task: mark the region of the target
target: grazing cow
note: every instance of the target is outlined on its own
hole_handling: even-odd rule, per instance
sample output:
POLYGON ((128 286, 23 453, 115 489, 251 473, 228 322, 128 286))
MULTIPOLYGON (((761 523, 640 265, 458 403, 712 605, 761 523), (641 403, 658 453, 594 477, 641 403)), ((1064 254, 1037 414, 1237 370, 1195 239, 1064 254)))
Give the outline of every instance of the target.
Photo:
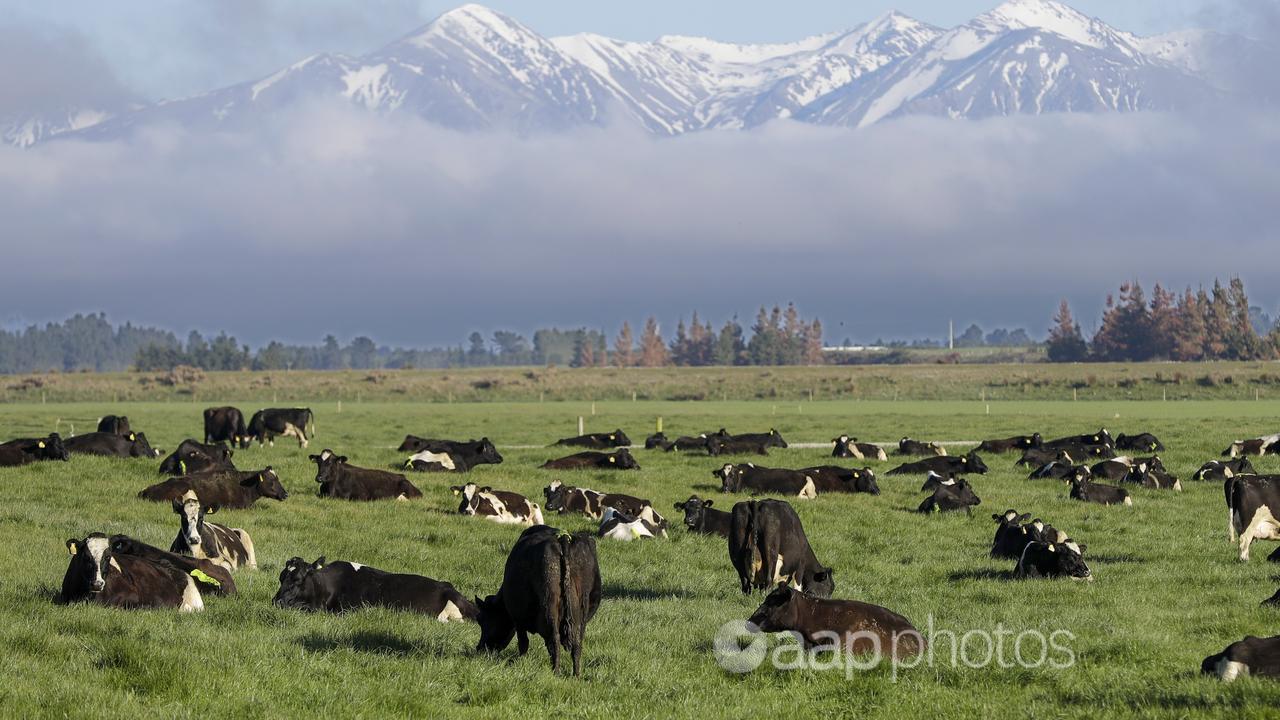
POLYGON ((1256 539, 1280 539, 1280 522, 1277 518, 1280 510, 1280 476, 1255 475, 1232 477, 1224 482, 1224 491, 1229 514, 1229 536, 1232 541, 1239 541, 1241 561, 1248 561, 1250 544, 1256 539))
POLYGON ((870 443, 858 442, 858 438, 842 435, 833 439, 833 457, 844 458, 870 459, 880 461, 887 461, 887 455, 881 446, 870 443))
POLYGON ((130 424, 127 416, 107 415, 100 419, 97 428, 98 432, 118 435, 123 436, 128 436, 131 432, 130 424))
POLYGON ((577 446, 595 449, 607 449, 621 447, 627 447, 631 445, 631 441, 620 428, 610 433, 596 433, 561 439, 555 442, 552 446, 577 446))
POLYGON ((1043 440, 1041 434, 1037 432, 1031 435, 1023 435, 1002 439, 991 439, 982 441, 975 450, 994 453, 1004 453, 1019 450, 1024 451, 1042 446, 1043 440))
POLYGON ((837 466, 827 465, 800 469, 799 471, 812 479, 819 493, 832 493, 836 492, 880 494, 874 471, 869 467, 864 467, 860 469, 849 469, 837 466))
POLYGON ((545 504, 546 509, 560 514, 573 513, 582 513, 594 519, 600 519, 606 508, 612 507, 625 514, 633 517, 637 515, 646 507, 651 507, 652 503, 648 500, 622 494, 597 492, 593 490, 565 485, 557 480, 544 488, 545 504))
POLYGON ((979 456, 971 450, 967 455, 955 457, 942 456, 932 457, 901 465, 891 470, 886 474, 894 475, 927 474, 932 471, 943 476, 969 473, 984 474, 988 472, 988 468, 979 456))
POLYGON ((764 590, 782 582, 821 597, 829 597, 834 590, 833 572, 818 561, 810 545, 799 517, 788 503, 776 500, 750 500, 737 503, 732 509, 728 542, 730 560, 737 571, 742 592, 748 595, 753 589, 764 590))
POLYGON ((1234 441, 1227 449, 1222 452, 1222 456, 1234 458, 1250 455, 1280 454, 1280 433, 1252 439, 1234 441))
POLYGON ((1136 463, 1123 478, 1123 482, 1138 484, 1151 489, 1171 489, 1175 491, 1181 491, 1182 487, 1179 479, 1163 470, 1163 466, 1157 467, 1144 461, 1136 463))
POLYGON ((923 501, 917 509, 919 513, 949 512, 962 510, 971 515, 973 506, 978 506, 982 502, 975 494, 971 485, 963 478, 951 478, 937 484, 930 496, 923 501))
POLYGON ((1191 479, 1197 481, 1215 481, 1222 482, 1236 475, 1251 475, 1256 474, 1256 470, 1247 458, 1242 457, 1233 460, 1225 461, 1210 461, 1201 466, 1199 470, 1192 475, 1191 479))
POLYGON ((1058 542, 1058 532, 1038 518, 1031 520, 1030 514, 1019 514, 1015 509, 1009 509, 1003 514, 993 514, 992 517, 998 524, 990 553, 991 558, 1018 559, 1029 542, 1058 542))
POLYGON ((1114 448, 1115 442, 1105 427, 1095 433, 1063 437, 1044 442, 1043 447, 1057 448, 1073 446, 1102 446, 1114 448))
POLYGON ((206 521, 206 516, 217 512, 217 506, 202 503, 194 491, 189 491, 179 500, 172 501, 173 511, 180 516, 180 529, 170 548, 170 552, 200 559, 206 559, 228 570, 233 570, 241 566, 257 570, 256 554, 253 542, 246 531, 206 521))
POLYGON ((237 589, 229 569, 209 559, 184 556, 171 551, 167 552, 161 549, 133 539, 126 535, 117 534, 112 536, 109 541, 113 557, 133 556, 148 561, 156 565, 172 567, 194 579, 197 589, 201 595, 229 596, 237 593, 237 589))
POLYGON ((1115 438, 1115 449, 1141 452, 1155 452, 1164 451, 1165 447, 1155 435, 1146 432, 1133 435, 1120 434, 1115 438))
POLYGON ((947 452, 944 447, 935 442, 924 442, 915 440, 908 437, 904 437, 899 440, 897 449, 894 454, 898 455, 913 456, 946 456, 947 452))
POLYGON ((670 441, 663 432, 657 432, 647 437, 644 444, 645 450, 660 449, 665 450, 670 441))
POLYGON ((1091 572, 1082 557, 1088 545, 1076 543, 1068 538, 1061 542, 1031 542, 1026 545, 1015 567, 1014 577, 1020 579, 1069 577, 1074 580, 1094 580, 1091 572))
POLYGON ((817 496, 817 487, 815 481, 802 471, 761 467, 749 464, 726 464, 710 474, 722 481, 721 493, 739 493, 746 489, 767 493, 793 496, 803 499, 811 499, 817 496))
POLYGON ((295 408, 291 409, 261 409, 253 415, 248 425, 247 431, 250 438, 258 441, 260 446, 268 443, 274 448, 274 440, 277 436, 284 437, 291 436, 297 439, 300 448, 307 448, 310 440, 315 434, 315 423, 312 411, 306 408, 295 408))
POLYGON ((696 495, 692 495, 687 501, 675 504, 675 510, 684 510, 684 524, 689 531, 698 533, 719 535, 728 538, 730 529, 730 513, 719 510, 713 509, 713 500, 702 500, 696 495))
POLYGON ((515 635, 519 654, 523 656, 529 648, 529 632, 543 637, 550 656, 553 672, 558 672, 561 646, 568 650, 572 660, 574 677, 581 675, 581 656, 586 626, 598 610, 602 593, 595 538, 589 533, 581 532, 572 534, 548 526, 537 526, 524 530, 506 561, 502 583, 497 593, 477 602, 481 632, 478 651, 498 652, 506 648, 515 635))
POLYGON ((454 486, 450 488, 456 496, 461 496, 458 514, 480 517, 499 523, 508 524, 540 525, 544 522, 540 507, 520 494, 506 491, 496 491, 487 486, 478 488, 474 482, 461 486, 454 486))
POLYGON ((9 441, 0 446, 0 467, 8 467, 17 466, 39 461, 69 461, 70 455, 58 433, 53 433, 45 438, 26 438, 9 441))
POLYGON ((621 448, 612 453, 605 453, 593 451, 583 452, 557 459, 549 460, 540 467, 545 469, 566 470, 595 469, 624 470, 640 470, 640 465, 636 461, 627 448, 621 448))
POLYGON ((611 507, 605 508, 597 534, 601 538, 605 538, 622 541, 629 541, 647 538, 666 537, 665 521, 661 524, 655 521, 652 506, 645 506, 639 515, 625 514, 611 507))
POLYGON ((1268 678, 1280 678, 1280 635, 1264 638, 1251 635, 1226 647, 1222 652, 1205 658, 1201 666, 1201 674, 1215 675, 1224 682, 1231 682, 1242 676, 1254 676, 1268 678))
POLYGON ((272 602, 278 607, 316 612, 338 613, 370 607, 382 607, 419 613, 436 618, 440 622, 477 620, 479 614, 478 609, 449 583, 414 574, 393 573, 353 562, 337 561, 326 565, 324 556, 309 564, 299 557, 293 557, 285 563, 280 575, 280 586, 272 602))
POLYGON ((68 452, 75 454, 85 454, 124 458, 156 458, 161 455, 161 451, 151 448, 144 433, 131 433, 123 436, 110 433, 95 432, 64 439, 63 444, 68 452))
POLYGON ((204 443, 209 444, 223 442, 242 449, 247 449, 252 439, 248 433, 242 412, 235 407, 226 406, 205 409, 203 414, 204 422, 204 443))
POLYGON ((264 497, 279 501, 287 500, 288 494, 272 467, 268 466, 265 470, 254 471, 216 472, 172 478, 149 487, 138 493, 140 498, 157 502, 179 500, 189 491, 194 491, 204 503, 226 509, 244 509, 250 507, 260 498, 264 497))
POLYGON ((348 457, 337 455, 326 448, 321 454, 308 456, 317 466, 316 481, 319 485, 318 496, 357 501, 369 501, 387 499, 405 500, 422 497, 422 492, 400 474, 348 465, 348 457))
POLYGON ((160 464, 159 473, 173 476, 177 476, 212 471, 232 471, 237 470, 232 461, 233 451, 221 443, 212 445, 199 443, 193 439, 186 439, 160 464))
POLYGON ((883 607, 858 601, 820 598, 796 590, 788 585, 781 584, 769 593, 748 621, 764 632, 796 632, 800 637, 805 648, 831 651, 837 647, 851 654, 902 659, 918 655, 925 648, 925 640, 907 618, 883 607), (838 638, 839 646, 831 645, 838 638))
POLYGON ((193 577, 170 565, 160 565, 141 558, 125 555, 116 558, 111 550, 110 539, 103 533, 93 533, 82 539, 70 539, 66 543, 71 559, 64 577, 58 601, 62 603, 89 601, 111 607, 128 608, 177 608, 184 613, 203 610, 203 602, 193 577))
POLYGON ((1131 506, 1133 503, 1128 491, 1123 488, 1100 483, 1095 483, 1088 477, 1079 474, 1065 479, 1071 484, 1070 498, 1086 502, 1092 502, 1105 505, 1120 504, 1131 506))

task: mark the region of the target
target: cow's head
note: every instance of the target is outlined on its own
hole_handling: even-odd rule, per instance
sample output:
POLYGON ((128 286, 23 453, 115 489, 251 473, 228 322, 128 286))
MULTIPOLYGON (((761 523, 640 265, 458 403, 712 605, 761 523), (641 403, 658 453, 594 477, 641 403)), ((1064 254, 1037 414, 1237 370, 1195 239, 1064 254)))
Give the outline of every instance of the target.
POLYGON ((181 524, 180 534, 191 548, 201 545, 201 533, 204 528, 204 519, 206 515, 216 513, 218 507, 214 505, 204 506, 194 492, 189 490, 181 499, 173 501, 172 506, 175 513, 179 515, 181 524))
POLYGON ((645 449, 651 449, 662 448, 666 446, 669 441, 666 435, 662 432, 657 432, 647 437, 645 443, 645 449))
POLYGON ((689 528, 695 528, 700 527, 703 523, 706 509, 713 507, 713 500, 702 500, 696 495, 692 495, 689 499, 681 503, 674 503, 674 509, 684 511, 684 524, 689 528))
POLYGON ((130 457, 149 458, 156 458, 161 456, 161 451, 150 446, 144 433, 140 432, 131 432, 125 436, 131 443, 130 452, 130 457))
POLYGON ((852 483, 856 492, 862 492, 877 495, 881 494, 877 483, 874 471, 869 467, 852 470, 852 483))
POLYGON ((70 539, 65 542, 71 558, 63 584, 63 597, 69 599, 97 593, 102 591, 114 565, 108 537, 104 534, 95 532, 90 534, 82 540, 70 539))
POLYGON ((566 507, 566 498, 569 492, 573 489, 565 485, 558 480, 552 482, 550 485, 544 488, 545 508, 549 511, 564 512, 566 507))
POLYGON ((839 457, 862 457, 856 446, 857 438, 846 434, 833 439, 834 451, 832 456, 839 457))
POLYGON ((47 438, 37 441, 33 448, 33 454, 37 457, 44 460, 54 460, 69 461, 71 455, 66 449, 59 434, 57 433, 52 433, 47 438))
POLYGON ((609 434, 609 440, 616 446, 628 446, 632 444, 629 438, 621 428, 620 428, 609 434))
POLYGON ((764 632, 782 632, 796 628, 800 620, 803 594, 785 583, 779 583, 765 598, 763 602, 748 620, 764 632))
POLYGON ((965 505, 972 506, 980 505, 981 501, 974 491, 968 481, 963 478, 958 478, 947 490, 956 500, 965 505))
POLYGON ((484 463, 491 464, 502 464, 503 458, 489 438, 483 437, 478 443, 475 463, 480 464, 484 463))
POLYGON ((1046 548, 1052 557, 1051 561, 1053 570, 1056 574, 1079 580, 1091 580, 1093 575, 1083 559, 1083 554, 1088 546, 1083 544, 1077 544, 1068 537, 1065 541, 1047 543, 1046 548))
POLYGON ((479 611, 477 621, 480 626, 481 632, 477 650, 483 652, 497 652, 506 648, 510 643, 515 633, 515 625, 503 601, 495 595, 491 595, 483 599, 476 597, 475 604, 479 611))
POLYGON ((338 456, 329 449, 325 449, 319 455, 310 455, 309 459, 317 465, 316 482, 321 484, 333 482, 341 466, 347 463, 348 459, 346 456, 338 456))
POLYGON ((610 461, 610 465, 620 469, 641 469, 638 463, 626 448, 622 448, 609 455, 610 461))
POLYGON ((1010 509, 1001 514, 993 514, 992 519, 998 523, 1000 529, 1025 530, 1022 526, 1029 521, 1031 517, 1030 513, 1020 514, 1014 509, 1010 509))
POLYGON ((287 500, 288 494, 273 467, 269 466, 262 471, 240 481, 240 485, 244 487, 257 487, 261 496, 280 501, 287 500))
POLYGON ((1041 433, 1035 432, 1028 438, 1022 438, 1022 444, 1024 448, 1037 448, 1042 446, 1043 440, 1041 433))
POLYGON ((474 483, 468 483, 461 486, 451 486, 450 490, 461 499, 458 511, 461 514, 465 514, 469 515, 474 514, 479 502, 478 494, 485 490, 480 488, 474 483))
POLYGON ((831 597, 835 587, 832 568, 815 567, 817 568, 806 568, 801 577, 797 578, 800 582, 801 588, 804 592, 823 598, 831 597))
POLYGON ((961 458, 961 461, 966 473, 986 474, 989 468, 975 451, 971 451, 961 458))
POLYGON ((732 492, 737 492, 740 488, 743 471, 732 464, 726 463, 720 469, 711 472, 712 476, 720 479, 722 483, 721 492, 727 493, 732 492))
POLYGON ((1095 444, 1102 445, 1109 447, 1114 447, 1115 443, 1114 439, 1105 427, 1101 428, 1093 437, 1091 441, 1095 444))
POLYGON ((277 607, 286 608, 304 608, 308 606, 304 596, 304 583, 310 575, 324 567, 325 559, 322 555, 313 563, 308 563, 300 557, 294 557, 286 562, 280 574, 280 586, 272 601, 277 607))
POLYGON ((788 445, 779 432, 775 429, 771 429, 764 443, 764 447, 772 447, 787 448, 788 445))

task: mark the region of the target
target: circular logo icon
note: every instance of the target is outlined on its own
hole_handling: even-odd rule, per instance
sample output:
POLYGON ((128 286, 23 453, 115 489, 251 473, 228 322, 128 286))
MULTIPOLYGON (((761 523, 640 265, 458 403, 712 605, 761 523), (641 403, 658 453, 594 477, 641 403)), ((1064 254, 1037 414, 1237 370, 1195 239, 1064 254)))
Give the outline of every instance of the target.
POLYGON ((744 620, 732 620, 722 625, 716 633, 713 644, 714 655, 717 663, 727 672, 741 674, 752 672, 765 660, 768 652, 766 637, 755 624, 744 620))

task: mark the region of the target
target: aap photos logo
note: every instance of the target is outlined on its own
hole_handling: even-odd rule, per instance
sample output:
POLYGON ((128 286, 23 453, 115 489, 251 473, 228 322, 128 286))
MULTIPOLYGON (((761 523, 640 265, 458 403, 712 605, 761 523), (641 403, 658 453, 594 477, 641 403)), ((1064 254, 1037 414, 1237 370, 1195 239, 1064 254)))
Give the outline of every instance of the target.
POLYGON ((761 665, 769 654, 769 644, 766 636, 755 624, 745 620, 731 620, 720 627, 713 641, 713 650, 716 661, 725 670, 731 673, 742 674, 751 672, 761 665))

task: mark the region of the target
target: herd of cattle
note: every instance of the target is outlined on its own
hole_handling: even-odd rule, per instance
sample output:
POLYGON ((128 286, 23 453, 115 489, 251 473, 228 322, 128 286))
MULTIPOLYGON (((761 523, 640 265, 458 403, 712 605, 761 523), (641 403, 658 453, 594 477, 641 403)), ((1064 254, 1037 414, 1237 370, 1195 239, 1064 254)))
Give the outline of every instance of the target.
MULTIPOLYGON (((274 603, 280 607, 337 612, 368 606, 387 606, 480 625, 480 650, 500 651, 516 638, 520 654, 527 652, 530 633, 542 636, 557 671, 562 648, 569 652, 575 676, 580 674, 584 631, 602 600, 596 539, 627 541, 666 537, 670 525, 649 499, 552 482, 544 488, 544 506, 520 494, 470 482, 452 486, 461 515, 526 526, 509 555, 498 592, 471 602, 449 583, 418 575, 391 573, 354 562, 294 559, 285 562, 274 603), (543 524, 546 512, 582 514, 599 522, 598 531, 570 533, 543 524)), ((184 440, 158 467, 169 478, 139 491, 139 499, 170 503, 178 519, 177 535, 167 551, 126 536, 97 533, 66 541, 70 558, 58 602, 88 601, 121 608, 166 607, 198 612, 206 597, 235 594, 234 569, 258 567, 250 533, 209 521, 220 509, 247 509, 262 497, 282 502, 289 496, 273 467, 244 471, 234 467, 233 451, 291 436, 305 449, 314 435, 314 417, 309 409, 265 409, 246 423, 239 409, 223 407, 204 411, 204 441, 184 440)), ((886 608, 833 598, 834 570, 819 561, 791 504, 757 495, 776 495, 808 500, 827 493, 880 493, 874 469, 831 464, 797 469, 770 468, 750 463, 725 463, 711 472, 725 493, 750 493, 726 511, 695 495, 674 504, 688 532, 725 537, 742 592, 771 590, 751 619, 765 632, 796 631, 804 638, 880 636, 886 648, 890 637, 918 636, 908 620, 886 608)), ((1046 441, 1039 433, 984 441, 966 454, 953 457, 941 444, 904 438, 891 451, 844 434, 832 440, 834 458, 887 461, 890 454, 912 458, 884 474, 924 476, 919 513, 971 511, 981 502, 968 477, 989 472, 980 454, 1021 453, 1016 465, 1033 468, 1028 477, 1069 483, 1072 500, 1131 507, 1133 500, 1123 484, 1177 491, 1183 488, 1158 457, 1165 446, 1151 433, 1115 436, 1103 430, 1046 441)), ((1223 482, 1230 537, 1245 562, 1254 539, 1280 539, 1280 475, 1257 475, 1247 455, 1280 455, 1280 434, 1232 442, 1219 459, 1204 464, 1191 479, 1223 482)), ((997 526, 990 557, 1014 561, 1013 578, 1094 579, 1084 559, 1087 546, 1039 518, 1011 509, 991 515, 997 526)), ((15 439, 0 445, 0 467, 69 459, 74 454, 156 459, 162 455, 124 417, 106 416, 93 434, 15 439)), ((313 456, 319 496, 354 501, 411 500, 424 494, 401 472, 352 466, 346 457, 327 449, 313 456)), ((502 456, 488 438, 464 442, 406 436, 404 471, 466 473, 478 465, 502 463, 502 456)), ((589 448, 542 464, 548 470, 639 470, 628 436, 621 429, 560 440, 552 446, 589 448)), ((643 443, 648 450, 726 455, 759 454, 788 445, 778 432, 733 435, 724 430, 670 439, 658 432, 643 443)), ((1243 674, 1280 677, 1280 637, 1249 637, 1204 660, 1202 670, 1228 680, 1243 674)), ((913 654, 923 649, 922 642, 893 643, 894 653, 913 654)), ((1280 605, 1280 590, 1263 604, 1280 605)), ((1268 560, 1280 562, 1279 549, 1268 560)))

